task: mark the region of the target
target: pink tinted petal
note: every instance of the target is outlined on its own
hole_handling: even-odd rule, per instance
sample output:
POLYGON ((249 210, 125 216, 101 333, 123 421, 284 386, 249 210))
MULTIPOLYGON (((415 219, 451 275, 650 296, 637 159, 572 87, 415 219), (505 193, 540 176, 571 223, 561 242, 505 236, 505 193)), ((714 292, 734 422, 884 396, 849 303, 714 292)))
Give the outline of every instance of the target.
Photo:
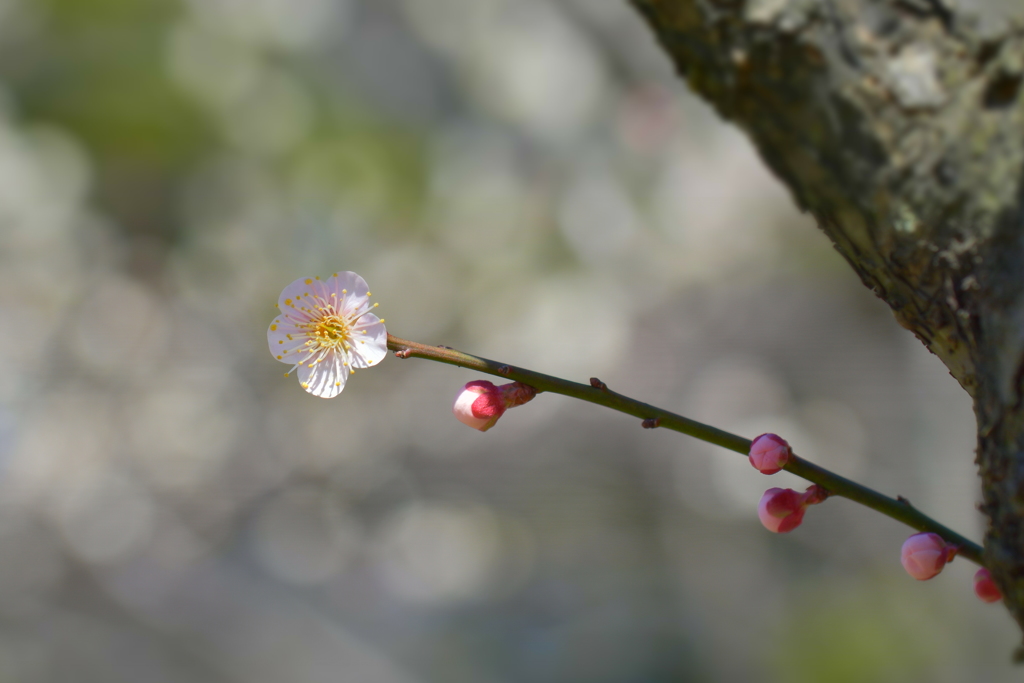
POLYGON ((356 273, 351 271, 342 271, 332 275, 327 281, 330 291, 334 291, 340 294, 343 290, 347 290, 349 294, 359 297, 363 297, 367 296, 369 289, 365 279, 356 273))
POLYGON ((787 533, 798 527, 802 522, 807 508, 800 508, 800 509, 785 517, 779 520, 777 527, 775 530, 776 533, 787 533))
POLYGON ((271 353, 278 361, 294 364, 296 360, 296 352, 305 348, 306 334, 279 316, 268 328, 268 345, 271 353))
POLYGON ((791 489, 771 488, 764 493, 758 505, 758 516, 763 525, 770 531, 777 533, 785 533, 791 531, 801 524, 805 511, 800 494, 791 489))
POLYGON ((387 354, 387 335, 385 326, 375 315, 367 313, 361 317, 359 323, 353 327, 354 344, 352 350, 353 356, 351 362, 353 368, 365 368, 375 365, 385 358, 387 354))
POLYGON ((290 342, 287 344, 279 345, 277 352, 274 354, 274 358, 280 362, 285 363, 290 365, 294 365, 300 362, 305 362, 310 356, 310 350, 304 342, 290 342))
POLYGON ((914 578, 918 580, 928 580, 940 573, 950 556, 946 542, 938 534, 927 532, 911 535, 904 543, 901 549, 901 562, 907 572, 914 578))
POLYGON ((786 489, 774 488, 768 490, 762 499, 765 505, 766 512, 772 516, 781 517, 791 514, 802 507, 801 495, 793 489, 786 489))
POLYGON ((316 281, 312 278, 300 278, 287 285, 282 291, 278 301, 278 306, 282 313, 290 313, 292 308, 298 308, 302 300, 313 295, 313 289, 311 285, 316 281))
POLYGON ((786 533, 794 529, 802 523, 804 512, 803 507, 797 510, 783 516, 776 516, 769 514, 763 508, 759 507, 758 513, 759 518, 763 526, 774 533, 786 533))
POLYGON ((322 398, 332 398, 341 393, 349 375, 349 368, 343 365, 340 355, 331 353, 324 357, 323 362, 304 363, 298 366, 297 375, 301 386, 309 393, 322 398))
POLYGON ((360 325, 364 325, 365 335, 368 344, 371 342, 376 345, 384 348, 386 353, 387 341, 387 332, 384 324, 377 316, 370 314, 366 314, 360 320, 360 325))
POLYGON ((386 331, 380 318, 372 312, 365 312, 352 323, 352 331, 363 337, 371 337, 386 343, 386 331))
POLYGON ((483 419, 488 419, 500 417, 506 410, 506 406, 500 393, 496 391, 487 391, 479 395, 473 402, 471 406, 472 413, 475 417, 483 419))
POLYGON ((789 444, 783 439, 774 434, 766 433, 755 438, 752 442, 749 454, 750 461, 753 466, 764 474, 774 474, 781 470, 789 458, 791 451, 789 444))
POLYGON ((477 380, 466 384, 460 391, 453 406, 453 413, 459 421, 475 429, 486 431, 495 424, 500 415, 478 415, 474 408, 477 401, 481 398, 496 393, 496 387, 490 382, 483 380, 477 380))
POLYGON ((994 582, 988 569, 982 568, 975 573, 973 581, 975 594, 983 601, 989 603, 998 601, 1002 599, 1002 593, 994 582))
POLYGON ((336 302, 339 311, 349 313, 364 305, 367 301, 369 289, 365 280, 356 273, 349 271, 344 271, 332 275, 326 282, 326 290, 328 297, 332 292, 335 296, 332 302, 336 302))

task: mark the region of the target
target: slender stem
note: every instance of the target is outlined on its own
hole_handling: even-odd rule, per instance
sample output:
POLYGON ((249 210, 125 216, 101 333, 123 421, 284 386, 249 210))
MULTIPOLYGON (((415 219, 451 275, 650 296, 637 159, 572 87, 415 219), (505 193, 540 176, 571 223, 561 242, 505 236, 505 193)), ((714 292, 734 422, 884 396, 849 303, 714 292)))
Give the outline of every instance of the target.
MULTIPOLYGON (((644 420, 644 426, 667 428, 747 456, 751 445, 750 440, 622 395, 610 390, 596 378, 586 385, 467 354, 447 347, 431 346, 401 339, 388 334, 388 348, 402 358, 418 357, 475 370, 527 384, 541 391, 556 393, 604 406, 644 420)), ((923 514, 902 497, 893 499, 794 455, 784 469, 824 488, 831 494, 844 497, 866 506, 905 524, 916 530, 936 533, 948 542, 959 546, 958 554, 982 566, 982 547, 923 514)))

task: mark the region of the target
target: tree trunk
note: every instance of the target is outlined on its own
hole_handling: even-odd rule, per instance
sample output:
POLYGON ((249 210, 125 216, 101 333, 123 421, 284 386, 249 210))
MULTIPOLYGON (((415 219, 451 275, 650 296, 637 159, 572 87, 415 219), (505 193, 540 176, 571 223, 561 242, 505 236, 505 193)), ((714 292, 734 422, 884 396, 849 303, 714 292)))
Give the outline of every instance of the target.
POLYGON ((1024 98, 1020 95, 1024 63, 1024 31, 987 29, 937 0, 632 0, 692 88, 751 136, 765 161, 790 189, 797 203, 816 217, 820 226, 868 287, 891 306, 899 323, 916 334, 943 361, 974 401, 978 430, 977 456, 989 526, 985 539, 985 560, 1018 623, 1024 628, 1024 226, 1024 98))

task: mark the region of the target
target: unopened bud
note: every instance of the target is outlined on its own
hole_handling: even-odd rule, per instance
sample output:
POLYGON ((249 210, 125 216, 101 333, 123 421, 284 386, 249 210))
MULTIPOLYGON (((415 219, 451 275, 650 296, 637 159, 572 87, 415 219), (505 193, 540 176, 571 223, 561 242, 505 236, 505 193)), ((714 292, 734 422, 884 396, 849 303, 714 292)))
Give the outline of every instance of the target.
POLYGON ((749 454, 751 464, 763 474, 773 474, 781 470, 788 460, 792 452, 788 443, 776 434, 766 433, 757 437, 752 441, 749 454))
POLYGON ((812 485, 803 494, 791 489, 773 488, 769 489, 763 494, 758 507, 758 516, 765 528, 775 533, 786 533, 794 529, 801 524, 807 506, 824 501, 828 496, 828 491, 817 485, 812 485))
POLYGON ((914 578, 918 580, 928 580, 939 574, 947 562, 951 561, 957 552, 957 546, 946 543, 938 534, 931 532, 922 532, 911 536, 904 542, 901 551, 901 562, 907 572, 914 578))
POLYGON ((484 380, 476 380, 467 383, 456 398, 453 408, 453 412, 457 419, 467 425, 481 431, 485 431, 491 428, 506 409, 497 388, 492 382, 484 380))
POLYGON ((794 529, 802 523, 805 509, 800 500, 800 494, 793 489, 771 488, 766 491, 759 502, 758 515, 761 522, 768 530, 777 533, 785 533, 794 529))
POLYGON ((989 603, 1001 600, 1003 596, 1001 592, 992 579, 991 574, 987 568, 981 568, 974 574, 974 590, 977 596, 983 601, 989 603))
POLYGON ((457 419, 467 425, 481 431, 486 431, 492 427, 508 408, 518 406, 531 400, 536 394, 535 388, 516 381, 499 387, 487 380, 477 380, 467 383, 456 397, 453 407, 453 412, 457 419))

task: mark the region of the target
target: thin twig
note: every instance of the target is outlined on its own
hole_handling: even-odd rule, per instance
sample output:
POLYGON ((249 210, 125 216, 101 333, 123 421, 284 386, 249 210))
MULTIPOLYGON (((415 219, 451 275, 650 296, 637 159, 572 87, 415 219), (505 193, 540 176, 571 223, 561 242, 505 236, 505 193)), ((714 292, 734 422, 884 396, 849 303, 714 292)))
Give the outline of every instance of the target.
MULTIPOLYGON (((750 440, 622 395, 610 390, 603 382, 591 380, 591 384, 586 385, 460 352, 449 347, 431 346, 401 339, 388 334, 388 348, 403 358, 422 358, 466 368, 528 384, 539 390, 564 395, 607 407, 641 419, 644 427, 670 429, 747 456, 751 445, 750 440)), ((982 566, 982 548, 978 544, 951 530, 917 510, 903 497, 893 499, 794 455, 784 466, 785 470, 827 489, 830 493, 852 500, 901 522, 916 530, 936 533, 949 543, 958 546, 958 554, 982 566)))

